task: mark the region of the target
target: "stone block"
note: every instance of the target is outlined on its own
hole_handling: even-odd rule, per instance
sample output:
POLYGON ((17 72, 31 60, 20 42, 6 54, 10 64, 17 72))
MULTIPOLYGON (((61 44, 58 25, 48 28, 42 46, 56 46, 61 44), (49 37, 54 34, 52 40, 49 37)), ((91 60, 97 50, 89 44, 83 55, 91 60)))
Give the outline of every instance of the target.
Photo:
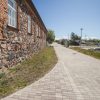
POLYGON ((8 46, 4 43, 5 44, 1 44, 1 48, 6 49, 7 47, 8 46))

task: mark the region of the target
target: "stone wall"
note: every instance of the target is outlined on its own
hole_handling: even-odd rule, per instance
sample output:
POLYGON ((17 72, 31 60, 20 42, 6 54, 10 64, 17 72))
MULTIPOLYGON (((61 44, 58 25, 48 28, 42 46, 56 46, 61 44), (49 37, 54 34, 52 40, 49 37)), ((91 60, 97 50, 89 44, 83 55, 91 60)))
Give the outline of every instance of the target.
POLYGON ((3 33, 4 29, 3 29, 5 25, 7 17, 7 0, 0 0, 0 39, 3 39, 3 33))
POLYGON ((41 23, 38 17, 35 13, 33 9, 31 9, 31 8, 25 0, 16 0, 17 2, 17 15, 18 13, 17 20, 17 28, 9 27, 7 21, 8 21, 7 14, 8 16, 7 9, 7 0, 0 0, 0 8, 2 12, 2 14, 0 11, 0 65, 1 69, 3 67, 1 66, 8 67, 15 65, 25 59, 30 58, 33 53, 38 52, 38 51, 46 46, 46 31, 44 27, 41 23), (31 34, 29 33, 28 32, 28 20, 27 15, 29 15, 30 13, 32 20, 32 30, 31 34), (37 30, 38 27, 38 32, 37 30), (22 1, 24 2, 21 2, 22 1))

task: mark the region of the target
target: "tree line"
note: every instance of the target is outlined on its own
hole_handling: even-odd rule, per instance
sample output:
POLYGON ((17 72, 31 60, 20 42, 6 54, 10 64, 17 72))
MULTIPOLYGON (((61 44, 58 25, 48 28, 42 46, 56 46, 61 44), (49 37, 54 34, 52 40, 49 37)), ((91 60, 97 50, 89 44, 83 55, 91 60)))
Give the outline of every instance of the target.
POLYGON ((50 44, 54 42, 55 41, 61 44, 66 46, 73 45, 77 46, 81 44, 90 45, 100 45, 100 39, 81 39, 81 37, 75 33, 73 32, 71 33, 70 38, 71 39, 65 39, 55 40, 55 32, 53 30, 49 29, 47 35, 47 42, 50 44))

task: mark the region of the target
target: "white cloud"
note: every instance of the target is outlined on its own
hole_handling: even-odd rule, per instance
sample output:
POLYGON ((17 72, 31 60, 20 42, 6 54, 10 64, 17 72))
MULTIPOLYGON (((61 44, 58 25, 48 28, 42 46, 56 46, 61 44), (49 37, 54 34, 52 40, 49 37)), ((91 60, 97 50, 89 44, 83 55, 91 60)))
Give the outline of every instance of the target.
MULTIPOLYGON (((58 37, 57 35, 55 39, 57 40, 62 39, 68 39, 68 35, 59 35, 58 37)), ((69 36, 69 38, 70 38, 70 37, 69 36)))

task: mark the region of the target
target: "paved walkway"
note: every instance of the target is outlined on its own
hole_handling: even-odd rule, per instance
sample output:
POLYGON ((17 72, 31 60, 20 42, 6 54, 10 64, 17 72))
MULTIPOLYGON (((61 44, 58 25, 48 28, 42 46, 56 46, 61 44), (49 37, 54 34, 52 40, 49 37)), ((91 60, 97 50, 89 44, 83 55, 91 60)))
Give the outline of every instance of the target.
POLYGON ((100 100, 100 60, 95 59, 93 58, 77 52, 66 48, 58 44, 53 44, 59 60, 55 67, 46 75, 38 81, 15 93, 1 100, 100 100))

